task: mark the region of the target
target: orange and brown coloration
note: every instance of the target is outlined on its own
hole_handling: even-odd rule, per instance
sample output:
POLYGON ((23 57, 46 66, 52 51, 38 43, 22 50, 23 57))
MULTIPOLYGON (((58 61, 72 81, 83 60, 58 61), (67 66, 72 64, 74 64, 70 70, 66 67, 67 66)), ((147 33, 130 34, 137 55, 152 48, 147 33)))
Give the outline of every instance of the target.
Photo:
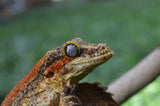
POLYGON ((77 38, 72 40, 65 43, 62 47, 58 47, 52 50, 47 52, 45 56, 36 64, 28 75, 18 83, 8 95, 2 103, 1 106, 36 106, 34 105, 41 106, 57 106, 64 103, 61 103, 64 95, 64 88, 73 84, 77 84, 79 80, 80 80, 90 73, 91 73, 94 68, 105 62, 113 56, 113 53, 106 44, 94 44, 86 43, 79 38, 77 38))

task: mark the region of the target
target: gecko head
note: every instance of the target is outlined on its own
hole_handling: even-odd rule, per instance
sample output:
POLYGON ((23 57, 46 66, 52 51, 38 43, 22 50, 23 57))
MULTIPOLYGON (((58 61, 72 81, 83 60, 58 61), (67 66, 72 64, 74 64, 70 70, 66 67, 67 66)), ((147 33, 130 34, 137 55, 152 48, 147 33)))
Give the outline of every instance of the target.
POLYGON ((110 59, 113 56, 114 52, 110 50, 110 49, 107 44, 93 44, 84 42, 82 39, 78 38, 77 38, 65 43, 63 47, 64 47, 65 51, 64 49, 66 55, 69 54, 70 54, 72 59, 72 55, 75 55, 75 57, 73 57, 73 60, 65 65, 65 69, 64 79, 66 79, 68 85, 72 83, 76 83, 80 81, 79 80, 83 79, 85 76, 92 72, 93 69, 98 66, 110 59), (72 44, 73 46, 73 47, 71 46, 72 44), (70 50, 65 50, 68 49, 70 50))
POLYGON ((61 82, 63 86, 68 86, 71 84, 76 84, 80 80, 90 73, 91 73, 94 68, 100 65, 108 60, 112 57, 114 53, 109 49, 108 45, 100 43, 101 44, 92 44, 84 42, 83 40, 79 38, 76 38, 72 40, 67 42, 61 47, 55 49, 51 51, 49 51, 47 56, 50 56, 49 61, 54 61, 49 67, 44 73, 47 78, 52 82, 56 83, 57 82, 61 82))

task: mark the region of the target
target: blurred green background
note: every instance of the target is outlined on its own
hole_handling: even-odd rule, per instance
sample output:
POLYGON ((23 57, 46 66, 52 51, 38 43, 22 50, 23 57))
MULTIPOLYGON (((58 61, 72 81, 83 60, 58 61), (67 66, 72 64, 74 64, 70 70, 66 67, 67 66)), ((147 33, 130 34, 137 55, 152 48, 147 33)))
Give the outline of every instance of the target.
MULTIPOLYGON (((146 56, 159 45, 160 41, 160 0, 109 0, 98 2, 96 0, 92 0, 85 2, 85 0, 81 1, 77 0, 64 3, 56 3, 45 5, 41 5, 33 7, 26 11, 14 17, 10 20, 4 24, 0 24, 0 104, 4 98, 15 85, 17 83, 25 76, 29 73, 31 69, 42 56, 48 51, 58 46, 61 46, 63 43, 76 37, 80 37, 87 42, 94 43, 108 43, 110 47, 115 53, 114 57, 106 63, 95 69, 96 70, 81 81, 94 82, 100 82, 106 86, 124 73, 135 65, 146 56)), ((157 106, 160 102, 160 83, 159 85, 160 78, 157 78, 156 80, 146 87, 123 104, 122 106, 157 106)))

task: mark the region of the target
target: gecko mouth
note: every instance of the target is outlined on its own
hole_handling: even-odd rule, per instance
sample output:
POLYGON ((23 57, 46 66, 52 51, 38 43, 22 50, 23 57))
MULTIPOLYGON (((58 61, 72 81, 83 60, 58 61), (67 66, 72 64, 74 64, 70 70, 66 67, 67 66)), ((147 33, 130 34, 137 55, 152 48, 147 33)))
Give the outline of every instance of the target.
POLYGON ((97 63, 103 63, 110 59, 114 54, 114 52, 112 51, 106 52, 108 51, 103 51, 103 52, 98 54, 94 56, 89 57, 91 58, 82 59, 78 60, 73 63, 74 65, 79 64, 94 63, 92 64, 97 63))
POLYGON ((96 56, 89 58, 79 60, 72 63, 72 64, 74 67, 76 71, 72 71, 73 74, 74 72, 74 77, 73 75, 70 79, 69 77, 70 80, 70 84, 71 83, 75 84, 86 76, 93 71, 93 70, 96 66, 100 65, 108 60, 113 56, 114 52, 112 51, 106 51, 108 52, 103 52, 103 54, 97 54, 96 56))

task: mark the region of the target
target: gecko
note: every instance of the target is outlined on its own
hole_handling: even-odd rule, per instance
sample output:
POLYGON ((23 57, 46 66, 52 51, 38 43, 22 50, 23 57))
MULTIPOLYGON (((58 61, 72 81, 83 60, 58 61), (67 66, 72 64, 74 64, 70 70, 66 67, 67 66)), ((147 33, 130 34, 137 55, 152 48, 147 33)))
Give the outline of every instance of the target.
POLYGON ((80 80, 84 78, 86 76, 93 71, 93 69, 102 64, 108 60, 113 56, 114 52, 110 50, 109 46, 106 44, 101 43, 97 44, 93 44, 84 42, 81 38, 76 38, 69 41, 65 43, 60 47, 55 48, 52 50, 47 52, 36 64, 31 70, 28 75, 21 80, 10 92, 5 98, 1 105, 2 106, 62 106, 64 91, 65 87, 69 87, 73 84, 78 84, 80 80))

